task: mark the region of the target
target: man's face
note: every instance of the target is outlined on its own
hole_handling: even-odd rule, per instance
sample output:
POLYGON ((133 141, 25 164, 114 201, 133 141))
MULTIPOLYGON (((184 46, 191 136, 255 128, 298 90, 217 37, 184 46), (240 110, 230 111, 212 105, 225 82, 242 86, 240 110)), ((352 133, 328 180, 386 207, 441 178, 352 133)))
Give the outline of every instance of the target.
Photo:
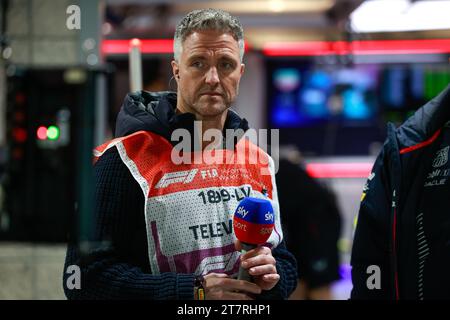
POLYGON ((222 115, 231 105, 238 93, 239 82, 244 70, 244 65, 240 61, 238 43, 231 34, 208 29, 207 31, 197 31, 190 34, 185 40, 183 44, 183 49, 178 63, 174 61, 172 63, 173 72, 178 85, 178 108, 183 112, 189 112, 195 114, 198 119, 204 119, 216 117, 222 115))

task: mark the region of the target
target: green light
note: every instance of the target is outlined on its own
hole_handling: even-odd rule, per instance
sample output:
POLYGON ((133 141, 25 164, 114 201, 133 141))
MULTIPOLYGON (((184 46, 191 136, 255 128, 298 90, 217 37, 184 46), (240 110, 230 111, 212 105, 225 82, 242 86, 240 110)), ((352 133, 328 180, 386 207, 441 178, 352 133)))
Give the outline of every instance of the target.
POLYGON ((60 135, 60 131, 58 127, 54 126, 49 126, 47 130, 47 138, 50 140, 56 140, 58 139, 60 135))

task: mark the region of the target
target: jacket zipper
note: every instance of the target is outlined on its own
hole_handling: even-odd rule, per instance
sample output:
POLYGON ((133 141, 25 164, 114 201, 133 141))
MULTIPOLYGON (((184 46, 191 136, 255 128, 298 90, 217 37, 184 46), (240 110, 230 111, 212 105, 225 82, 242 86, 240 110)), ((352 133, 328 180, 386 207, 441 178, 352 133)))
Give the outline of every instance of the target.
MULTIPOLYGON (((396 179, 395 174, 395 170, 393 162, 391 165, 391 180, 393 185, 392 202, 391 239, 391 250, 392 254, 391 261, 391 265, 393 273, 391 275, 393 276, 392 281, 392 288, 394 292, 394 296, 395 300, 399 300, 399 285, 398 276, 397 253, 397 227, 398 213, 397 215, 398 202, 397 200, 400 188, 398 179, 396 179)), ((395 155, 392 160, 397 162, 396 164, 400 169, 400 163, 398 157, 400 154, 397 142, 395 133, 396 129, 392 123, 388 123, 388 135, 390 138, 391 144, 395 155)))
POLYGON ((394 282, 395 300, 399 300, 399 289, 398 282, 397 261, 397 251, 396 253, 397 243, 396 233, 397 225, 397 218, 396 197, 396 191, 394 188, 393 195, 393 199, 392 203, 393 213, 392 235, 392 248, 393 258, 394 278, 394 282))

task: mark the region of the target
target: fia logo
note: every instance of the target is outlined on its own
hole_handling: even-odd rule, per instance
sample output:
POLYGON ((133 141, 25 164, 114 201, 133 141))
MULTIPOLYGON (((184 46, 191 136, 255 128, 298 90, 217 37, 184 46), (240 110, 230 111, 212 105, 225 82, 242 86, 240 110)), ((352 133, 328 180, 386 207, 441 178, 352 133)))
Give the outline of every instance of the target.
POLYGON ((436 168, 440 167, 444 165, 448 162, 448 152, 450 148, 450 146, 446 146, 448 147, 443 148, 436 153, 436 156, 432 164, 433 167, 436 168))

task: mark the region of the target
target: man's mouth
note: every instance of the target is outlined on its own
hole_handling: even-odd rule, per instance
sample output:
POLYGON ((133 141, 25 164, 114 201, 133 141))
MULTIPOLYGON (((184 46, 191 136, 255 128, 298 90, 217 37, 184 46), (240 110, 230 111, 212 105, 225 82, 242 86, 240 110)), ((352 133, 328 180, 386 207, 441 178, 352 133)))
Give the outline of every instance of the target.
POLYGON ((200 95, 216 96, 221 96, 223 95, 217 92, 205 92, 200 95))

